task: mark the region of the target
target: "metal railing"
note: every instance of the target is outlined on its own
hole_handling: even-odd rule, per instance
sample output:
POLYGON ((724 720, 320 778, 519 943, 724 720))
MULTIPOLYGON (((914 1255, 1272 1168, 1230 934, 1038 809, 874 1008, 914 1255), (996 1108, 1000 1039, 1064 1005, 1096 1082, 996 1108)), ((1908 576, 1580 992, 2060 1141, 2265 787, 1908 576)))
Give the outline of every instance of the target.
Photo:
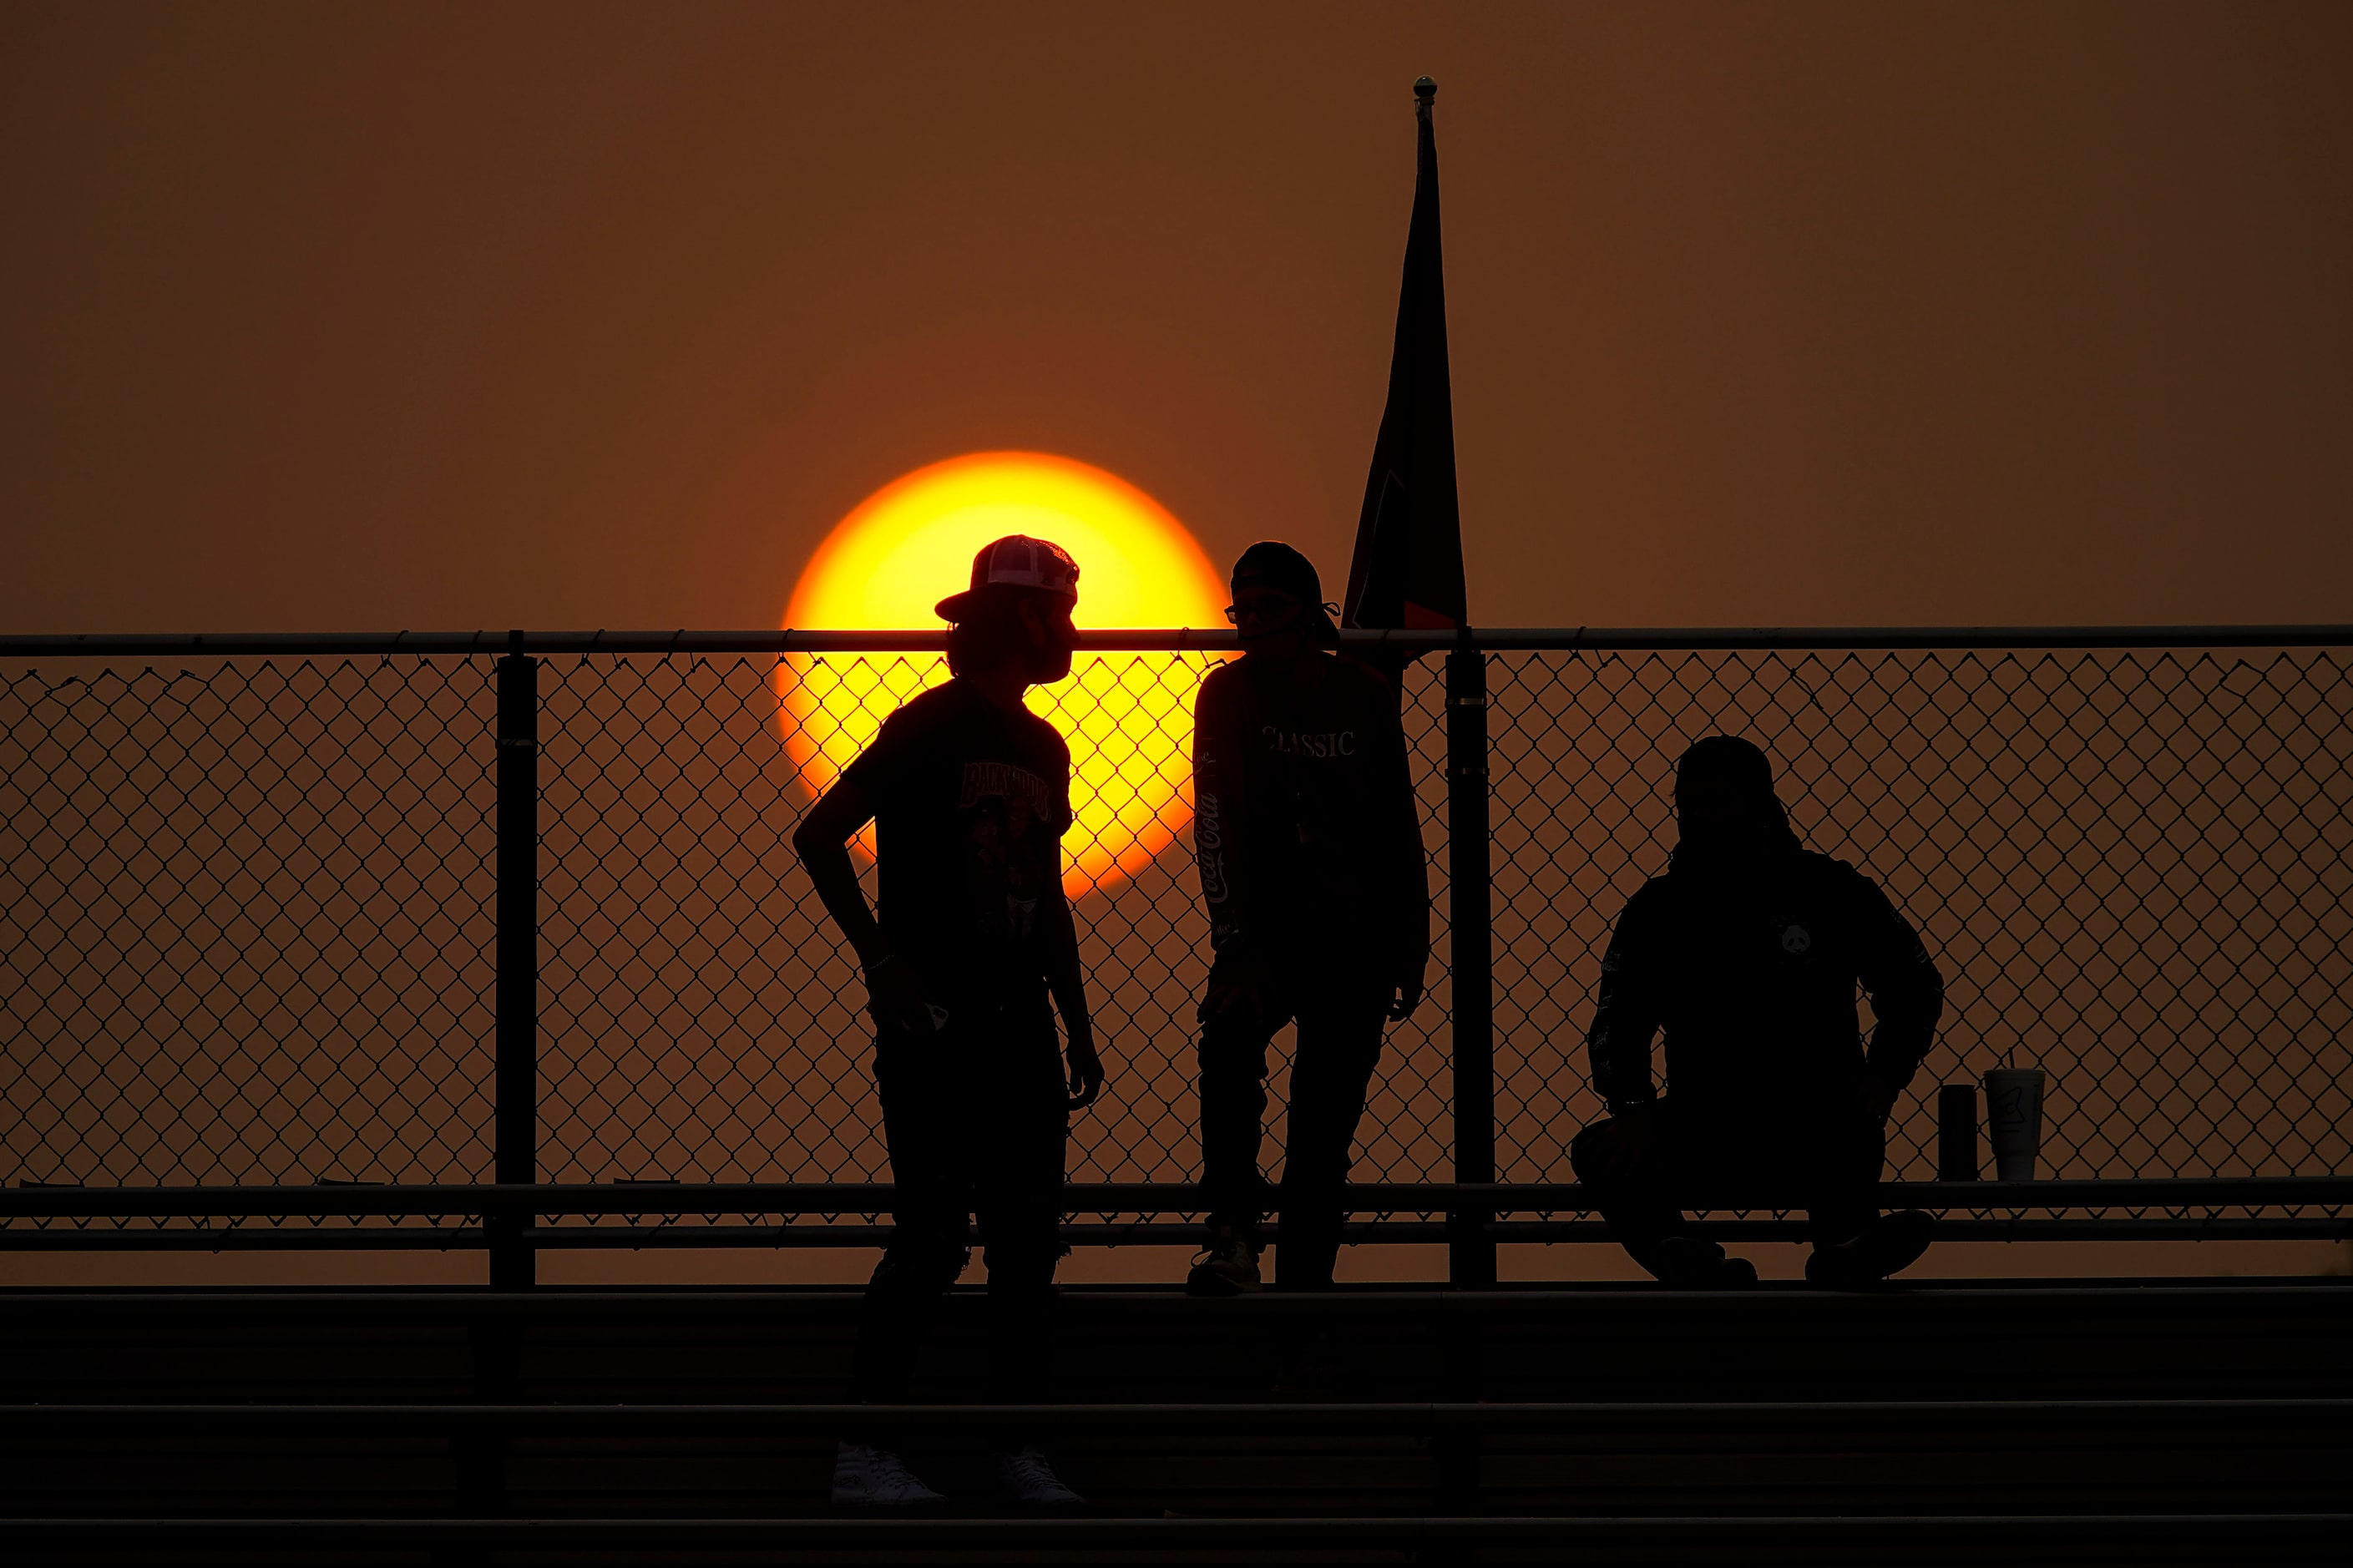
MULTIPOLYGON (((685 633, 0 638, 0 1247, 491 1247, 497 1276, 519 1281, 547 1246, 871 1245, 888 1192, 857 976, 786 845, 799 809, 891 705, 944 676, 939 633, 685 633)), ((1949 982, 1941 1038, 1891 1130, 1892 1195, 1954 1210, 1967 1235, 2345 1235, 2353 979, 2353 628, 2305 626, 1744 631, 1587 629, 1381 635, 1427 652, 1405 683, 1436 897, 1434 986, 1421 1014, 1395 1028, 1358 1143, 1360 1236, 1449 1240, 1458 1280, 1492 1279, 1494 1242, 1596 1235, 1566 1169, 1567 1138, 1596 1114, 1581 1057, 1599 952, 1621 901, 1665 860, 1672 758, 1701 733, 1744 732, 1772 753, 1799 833, 1873 875, 1923 930, 1949 982), (2051 1070, 2043 1184, 1935 1184, 1934 1089, 2010 1058, 2051 1070)), ((1177 1240, 1196 1212, 1189 1017, 1207 965, 1182 818, 1191 693, 1230 633, 1092 633, 1072 681, 1032 694, 1080 759, 1071 874, 1112 1088, 1072 1132, 1073 1239, 1177 1240)), ((1779 1220, 1736 1210, 1721 1226, 1769 1235, 1779 1220)))

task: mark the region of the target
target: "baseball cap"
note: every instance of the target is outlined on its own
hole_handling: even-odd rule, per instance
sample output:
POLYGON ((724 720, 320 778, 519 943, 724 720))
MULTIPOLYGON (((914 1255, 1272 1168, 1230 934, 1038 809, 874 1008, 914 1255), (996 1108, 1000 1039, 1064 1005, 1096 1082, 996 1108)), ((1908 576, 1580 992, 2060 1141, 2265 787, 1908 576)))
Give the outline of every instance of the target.
POLYGON ((969 589, 938 602, 934 613, 951 623, 966 618, 976 595, 988 586, 1012 586, 1076 599, 1079 568, 1066 551, 1050 542, 1018 534, 1003 537, 983 547, 974 559, 969 589))
POLYGON ((1340 644, 1336 627, 1324 604, 1319 574, 1311 561, 1293 547, 1278 541, 1261 541, 1250 546, 1238 560, 1231 574, 1231 586, 1237 594, 1248 585, 1283 593, 1302 602, 1302 624, 1319 647, 1333 647, 1340 644))

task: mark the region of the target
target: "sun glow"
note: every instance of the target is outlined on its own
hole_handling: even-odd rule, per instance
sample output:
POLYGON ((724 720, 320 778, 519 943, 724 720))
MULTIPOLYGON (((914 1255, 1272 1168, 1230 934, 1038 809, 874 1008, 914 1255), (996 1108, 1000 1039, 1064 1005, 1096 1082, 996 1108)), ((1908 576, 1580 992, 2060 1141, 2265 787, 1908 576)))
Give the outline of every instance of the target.
MULTIPOLYGON (((913 471, 869 497, 833 529, 801 575, 786 615, 786 626, 815 629, 939 628, 934 604, 967 584, 972 556, 991 539, 1016 532, 1061 544, 1081 567, 1076 622, 1082 627, 1222 626, 1223 582, 1184 526, 1149 496, 1110 473, 1068 458, 1019 451, 963 456, 913 471)), ((1065 888, 1072 897, 1107 889, 1149 864, 1189 822, 1192 704, 1203 655, 1080 653, 1069 680, 1030 690, 1029 706, 1061 730, 1072 750, 1074 827, 1066 838, 1065 888)), ((948 679, 944 658, 924 653, 788 658, 778 675, 784 743, 805 787, 821 794, 907 697, 948 679)))

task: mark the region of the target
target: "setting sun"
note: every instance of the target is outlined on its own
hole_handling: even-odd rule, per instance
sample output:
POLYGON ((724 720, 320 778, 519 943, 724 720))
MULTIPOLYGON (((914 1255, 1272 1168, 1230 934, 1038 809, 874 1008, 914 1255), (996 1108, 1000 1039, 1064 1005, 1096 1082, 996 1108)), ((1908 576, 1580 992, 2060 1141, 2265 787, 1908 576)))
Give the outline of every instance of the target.
MULTIPOLYGON (((870 496, 832 530, 801 575, 786 610, 786 626, 807 629, 938 628, 934 604, 965 586, 973 555, 989 540, 1017 532, 1045 538, 1062 545, 1080 565, 1079 626, 1220 626, 1224 584, 1185 527, 1148 495, 1106 471, 1067 458, 1029 452, 974 453, 915 470, 870 496)), ((1108 887, 1150 862, 1188 822, 1192 697, 1203 655, 1081 653, 1067 681, 1031 690, 1029 704, 1064 732, 1073 752, 1072 827, 1064 884, 1072 897, 1108 887)), ((786 751, 810 793, 822 792, 909 696, 948 677, 944 659, 927 653, 788 658, 778 677, 786 751)))

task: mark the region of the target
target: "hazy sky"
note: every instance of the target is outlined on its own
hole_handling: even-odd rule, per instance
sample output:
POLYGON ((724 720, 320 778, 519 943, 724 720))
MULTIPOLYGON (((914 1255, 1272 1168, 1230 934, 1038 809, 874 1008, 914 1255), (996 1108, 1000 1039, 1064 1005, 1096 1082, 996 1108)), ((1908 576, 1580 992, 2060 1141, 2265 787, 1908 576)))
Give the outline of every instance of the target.
POLYGON ((809 547, 860 496, 917 464, 981 447, 1037 447, 1105 466, 1157 495, 1221 558, 1255 536, 1291 537, 1341 576, 1381 402, 1411 187, 1411 79, 1437 76, 1456 403, 1472 617, 1486 625, 2353 619, 2353 7, 2342 5, 1208 6, 74 5, 0 10, 0 629, 140 630, 775 625, 809 547))

